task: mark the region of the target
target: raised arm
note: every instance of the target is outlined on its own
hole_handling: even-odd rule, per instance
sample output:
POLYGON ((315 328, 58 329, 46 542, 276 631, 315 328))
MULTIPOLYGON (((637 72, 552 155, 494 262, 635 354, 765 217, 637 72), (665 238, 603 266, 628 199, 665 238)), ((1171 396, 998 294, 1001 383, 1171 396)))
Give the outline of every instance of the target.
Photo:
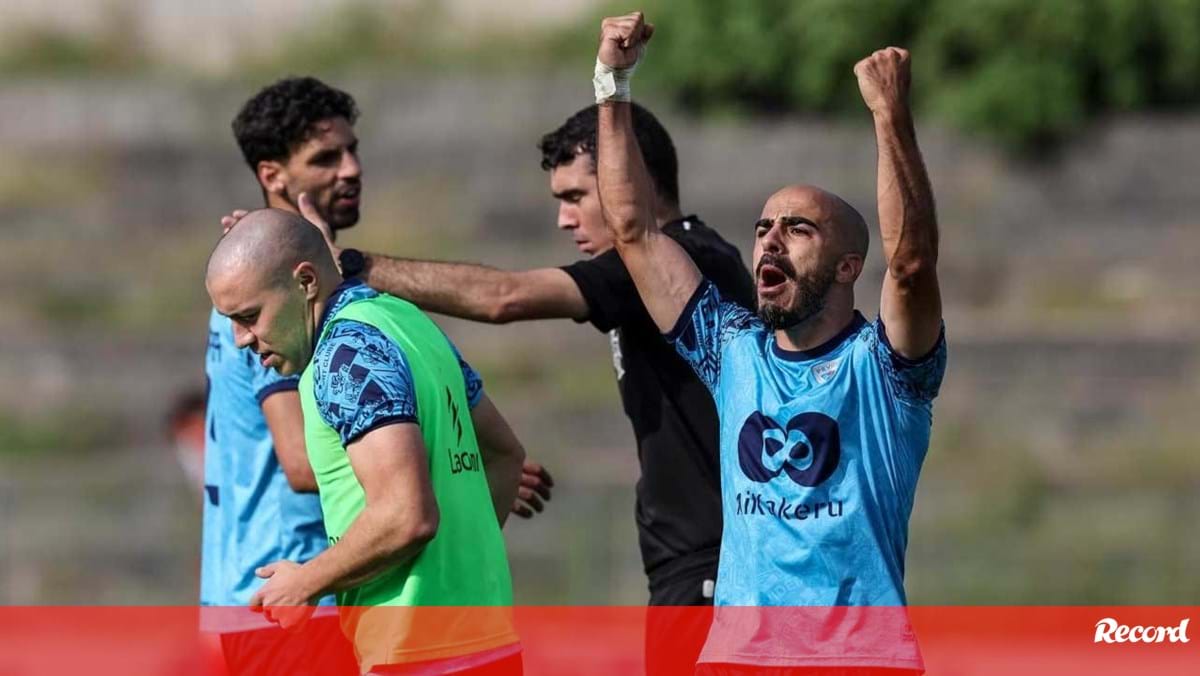
POLYGON ((602 24, 597 67, 597 96, 599 107, 597 150, 598 189, 605 221, 615 234, 615 246, 636 286, 648 312, 660 330, 666 333, 674 327, 702 280, 700 272, 682 247, 658 230, 654 215, 654 191, 634 134, 628 90, 606 91, 602 80, 606 77, 627 81, 653 31, 653 26, 645 23, 641 12, 624 16, 605 19, 602 24))
POLYGON ((938 234, 932 190, 917 143, 909 101, 910 59, 907 50, 889 46, 858 62, 854 68, 864 100, 873 116, 878 148, 877 194, 882 244, 886 267, 880 307, 889 342, 900 355, 913 359, 922 358, 936 346, 941 331, 942 309, 936 270, 938 251, 938 234))

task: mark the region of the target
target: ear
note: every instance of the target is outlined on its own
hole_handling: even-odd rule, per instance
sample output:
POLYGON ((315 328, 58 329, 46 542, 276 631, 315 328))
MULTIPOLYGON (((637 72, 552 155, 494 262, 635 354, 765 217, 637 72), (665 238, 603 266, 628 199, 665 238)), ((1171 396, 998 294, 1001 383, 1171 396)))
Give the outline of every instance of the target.
POLYGON ((860 254, 852 253, 842 255, 836 267, 836 282, 843 284, 852 284, 859 278, 864 266, 864 257, 860 254))
POLYGON ((287 176, 285 167, 280 162, 272 160, 265 160, 259 162, 256 168, 256 176, 261 186, 267 193, 282 197, 286 195, 286 182, 287 176))
POLYGON ((293 277, 307 300, 315 300, 319 295, 319 277, 315 267, 311 262, 305 261, 298 264, 293 271, 293 277))

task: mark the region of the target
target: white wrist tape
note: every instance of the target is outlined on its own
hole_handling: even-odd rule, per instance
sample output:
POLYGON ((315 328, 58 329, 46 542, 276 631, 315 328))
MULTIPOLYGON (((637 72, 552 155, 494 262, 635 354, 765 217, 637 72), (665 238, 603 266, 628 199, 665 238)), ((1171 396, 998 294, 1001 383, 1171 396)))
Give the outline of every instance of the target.
POLYGON ((627 68, 613 68, 596 59, 593 82, 595 93, 596 102, 600 104, 610 101, 630 102, 631 98, 630 81, 634 72, 637 68, 638 62, 627 68))

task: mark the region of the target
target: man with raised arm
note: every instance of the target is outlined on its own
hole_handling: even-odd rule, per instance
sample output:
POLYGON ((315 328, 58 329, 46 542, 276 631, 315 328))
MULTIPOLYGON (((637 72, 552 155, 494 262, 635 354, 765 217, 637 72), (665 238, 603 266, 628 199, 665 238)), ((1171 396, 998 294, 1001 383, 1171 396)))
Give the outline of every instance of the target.
POLYGON ((330 547, 304 564, 283 560, 259 568, 258 575, 268 579, 249 602, 286 627, 306 620, 309 604, 329 593, 337 594, 344 629, 353 640, 363 671, 419 673, 520 673, 519 647, 511 622, 511 580, 500 529, 515 499, 525 452, 480 385, 480 381, 439 328, 410 303, 376 292, 357 280, 344 282, 319 230, 293 213, 267 208, 249 214, 219 242, 209 261, 205 283, 216 310, 232 321, 237 347, 252 349, 263 364, 286 376, 298 374, 305 443, 319 491, 330 547))
POLYGON ((930 438, 932 404, 944 374, 946 353, 936 269, 938 238, 932 193, 916 142, 908 101, 909 55, 903 49, 889 48, 874 53, 854 67, 862 95, 874 118, 878 149, 878 201, 882 248, 886 263, 879 318, 870 322, 854 309, 854 284, 862 270, 869 238, 866 222, 854 208, 830 192, 808 185, 787 186, 769 197, 754 227, 753 265, 758 301, 758 316, 725 300, 676 244, 653 227, 654 199, 630 124, 629 79, 654 28, 636 13, 603 21, 595 79, 599 106, 598 181, 605 220, 614 231, 615 245, 656 324, 709 387, 719 412, 724 526, 714 625, 701 658, 702 669, 716 674, 811 668, 920 670, 922 660, 902 617, 904 554, 918 475, 930 438), (826 612, 737 612, 724 606, 780 606, 826 608, 826 612), (845 606, 883 607, 863 613, 845 606))

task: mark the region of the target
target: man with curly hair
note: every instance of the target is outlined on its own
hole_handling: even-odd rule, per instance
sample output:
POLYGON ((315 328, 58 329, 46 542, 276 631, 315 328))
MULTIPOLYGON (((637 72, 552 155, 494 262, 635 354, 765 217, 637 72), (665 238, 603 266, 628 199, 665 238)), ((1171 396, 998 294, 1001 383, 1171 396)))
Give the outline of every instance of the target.
MULTIPOLYGON (((324 551, 327 541, 316 483, 306 449, 297 376, 282 377, 236 341, 232 321, 212 311, 207 362, 210 392, 207 410, 204 525, 201 602, 206 607, 205 628, 219 633, 232 673, 345 673, 357 672, 355 661, 339 631, 323 628, 328 619, 335 619, 332 609, 319 608, 302 632, 282 633, 260 615, 247 614, 246 606, 265 581, 257 577, 267 565, 280 560, 304 563, 324 551)), ((354 127, 360 112, 352 96, 311 77, 285 78, 264 88, 244 104, 231 125, 245 161, 256 177, 266 206, 297 214, 302 203, 335 232, 357 224, 363 174, 354 127)), ((530 461, 523 467, 522 484, 511 512, 525 518, 542 509, 542 499, 549 499, 552 480, 542 466, 530 461)), ((236 212, 223 222, 227 229, 246 212, 236 212)), ((476 423, 485 438, 494 426, 476 423)), ((332 607, 332 595, 318 602, 332 607)))

